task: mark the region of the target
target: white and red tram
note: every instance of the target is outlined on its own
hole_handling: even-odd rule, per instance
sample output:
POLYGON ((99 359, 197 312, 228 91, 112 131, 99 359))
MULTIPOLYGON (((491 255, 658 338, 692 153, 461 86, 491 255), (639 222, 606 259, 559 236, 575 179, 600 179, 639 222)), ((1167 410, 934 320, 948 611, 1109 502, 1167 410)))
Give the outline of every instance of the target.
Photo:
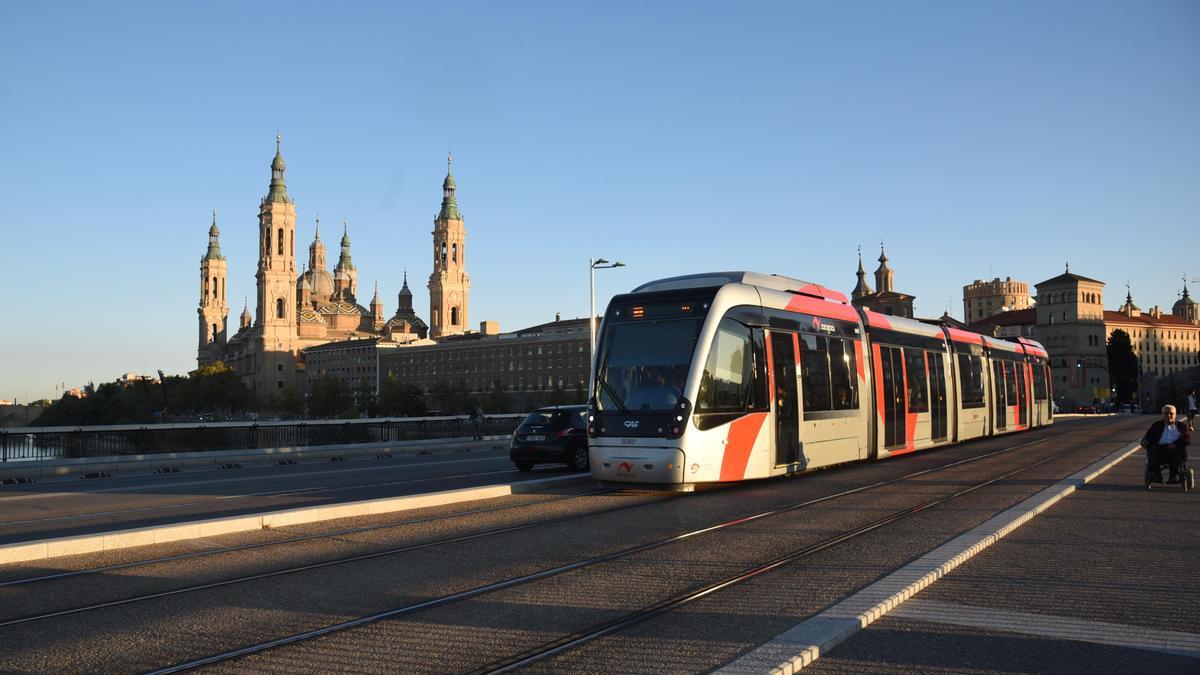
POLYGON ((612 299, 603 320, 597 346, 588 431, 592 476, 603 481, 677 485, 765 478, 863 459, 879 459, 979 437, 1015 432, 1052 423, 1048 355, 1038 343, 1022 338, 1015 342, 854 308, 842 293, 800 280, 750 272, 721 272, 669 278, 648 283, 612 299))

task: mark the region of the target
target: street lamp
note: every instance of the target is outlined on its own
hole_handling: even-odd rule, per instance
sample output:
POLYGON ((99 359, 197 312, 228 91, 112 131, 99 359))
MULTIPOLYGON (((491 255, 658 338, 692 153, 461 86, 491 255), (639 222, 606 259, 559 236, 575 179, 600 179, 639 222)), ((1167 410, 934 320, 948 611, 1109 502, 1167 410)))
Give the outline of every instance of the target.
POLYGON ((589 362, 594 368, 595 348, 595 308, 594 273, 596 269, 604 269, 624 267, 624 263, 619 261, 611 263, 604 258, 594 259, 589 258, 590 290, 589 339, 589 362))

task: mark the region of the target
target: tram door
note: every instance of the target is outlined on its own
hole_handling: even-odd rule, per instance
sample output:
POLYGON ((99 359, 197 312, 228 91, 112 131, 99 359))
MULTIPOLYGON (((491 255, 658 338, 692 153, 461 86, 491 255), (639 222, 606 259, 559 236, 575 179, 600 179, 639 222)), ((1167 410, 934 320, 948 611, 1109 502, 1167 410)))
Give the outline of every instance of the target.
POLYGON ((904 394, 905 381, 903 367, 902 352, 901 348, 880 346, 883 393, 883 399, 880 403, 884 414, 884 447, 904 446, 906 438, 906 422, 904 394))
POLYGON ((1016 363, 1014 366, 1016 377, 1018 416, 1017 423, 1019 427, 1024 427, 1028 426, 1028 398, 1026 372, 1027 367, 1025 363, 1016 363))
POLYGON ((947 436, 947 403, 944 360, 944 354, 935 352, 927 352, 928 366, 930 378, 931 424, 931 438, 935 441, 944 440, 947 436))
POLYGON ((796 371, 797 356, 795 351, 796 339, 793 334, 773 332, 770 335, 772 355, 772 367, 775 390, 774 394, 775 406, 775 465, 793 464, 799 461, 799 404, 796 371))
POLYGON ((997 360, 993 360, 993 394, 995 429, 999 430, 1006 430, 1007 422, 1007 406, 1005 380, 1005 371, 1003 362, 997 360))

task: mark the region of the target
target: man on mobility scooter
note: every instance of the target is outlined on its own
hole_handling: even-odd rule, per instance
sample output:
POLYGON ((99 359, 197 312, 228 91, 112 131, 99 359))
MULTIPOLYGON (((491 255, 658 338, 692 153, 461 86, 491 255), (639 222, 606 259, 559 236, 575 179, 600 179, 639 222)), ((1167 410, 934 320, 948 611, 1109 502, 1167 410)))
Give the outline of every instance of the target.
POLYGON ((1153 423, 1141 440, 1142 447, 1146 449, 1147 459, 1145 482, 1148 489, 1152 483, 1162 482, 1162 463, 1168 464, 1171 473, 1166 483, 1182 484, 1185 490, 1191 487, 1191 473, 1186 466, 1187 452, 1186 448, 1190 441, 1190 429, 1186 421, 1176 421, 1176 408, 1170 404, 1162 408, 1163 418, 1153 423))

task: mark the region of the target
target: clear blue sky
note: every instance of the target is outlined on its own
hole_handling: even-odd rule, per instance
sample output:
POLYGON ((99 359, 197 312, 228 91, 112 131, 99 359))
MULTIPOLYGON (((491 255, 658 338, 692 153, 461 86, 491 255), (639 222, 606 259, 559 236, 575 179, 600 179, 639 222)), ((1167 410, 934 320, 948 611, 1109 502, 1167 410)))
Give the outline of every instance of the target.
POLYGON ((918 315, 962 314, 961 287, 975 278, 1010 275, 1033 284, 1070 269, 1107 282, 1105 305, 1119 306, 1128 280, 1141 307, 1174 303, 1182 274, 1200 275, 1200 2, 1184 2, 604 2, 317 3, 295 2, 0 3, 0 279, 9 300, 0 336, 0 398, 54 397, 56 385, 108 381, 127 371, 183 373, 195 366, 199 265, 215 207, 228 263, 232 323, 254 291, 257 203, 267 190, 276 129, 282 130, 288 187, 298 212, 297 253, 302 260, 319 213, 334 262, 338 227, 348 217, 363 304, 377 279, 390 314, 406 268, 419 313, 427 317, 432 227, 448 150, 453 153, 473 284, 469 321, 499 320, 503 331, 587 313, 589 255, 623 260, 629 267, 597 274, 597 303, 652 278, 715 269, 779 272, 850 291, 860 243, 871 271, 884 238, 899 290, 915 295, 918 315))

